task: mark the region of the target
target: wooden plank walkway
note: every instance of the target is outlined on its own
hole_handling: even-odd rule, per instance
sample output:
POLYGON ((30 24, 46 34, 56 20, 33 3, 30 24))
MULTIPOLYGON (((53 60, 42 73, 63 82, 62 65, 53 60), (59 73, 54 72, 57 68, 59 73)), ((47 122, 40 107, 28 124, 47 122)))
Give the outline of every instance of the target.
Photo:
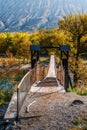
POLYGON ((33 84, 30 90, 30 92, 44 93, 48 93, 57 92, 55 91, 60 92, 65 92, 65 91, 64 87, 60 84, 59 83, 59 82, 56 78, 50 77, 48 78, 47 78, 43 80, 33 84))

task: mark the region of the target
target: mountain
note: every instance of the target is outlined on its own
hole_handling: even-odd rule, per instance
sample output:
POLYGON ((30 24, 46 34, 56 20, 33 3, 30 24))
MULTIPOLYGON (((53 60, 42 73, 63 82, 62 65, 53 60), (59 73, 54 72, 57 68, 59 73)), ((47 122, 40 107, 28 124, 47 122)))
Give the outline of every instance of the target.
POLYGON ((62 16, 70 13, 71 11, 74 15, 75 14, 78 12, 84 13, 87 12, 87 0, 53 0, 0 0, 0 32, 11 31, 11 32, 20 31, 33 31, 41 28, 45 28, 49 29, 58 26, 58 20, 62 18, 62 16))

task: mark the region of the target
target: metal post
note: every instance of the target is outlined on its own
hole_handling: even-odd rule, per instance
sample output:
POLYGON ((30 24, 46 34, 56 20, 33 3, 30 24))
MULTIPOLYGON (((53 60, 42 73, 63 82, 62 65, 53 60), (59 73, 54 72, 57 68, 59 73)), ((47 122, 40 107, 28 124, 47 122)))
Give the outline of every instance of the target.
POLYGON ((19 119, 19 88, 17 88, 17 112, 16 121, 20 120, 19 119))

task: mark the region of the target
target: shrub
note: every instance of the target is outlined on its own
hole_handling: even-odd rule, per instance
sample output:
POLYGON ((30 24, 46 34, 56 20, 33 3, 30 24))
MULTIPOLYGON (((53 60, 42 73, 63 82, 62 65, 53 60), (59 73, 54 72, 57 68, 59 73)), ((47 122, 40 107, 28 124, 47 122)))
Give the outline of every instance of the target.
POLYGON ((0 105, 1 105, 5 104, 9 102, 12 96, 12 92, 13 94, 12 90, 8 91, 4 90, 5 89, 0 89, 0 105))

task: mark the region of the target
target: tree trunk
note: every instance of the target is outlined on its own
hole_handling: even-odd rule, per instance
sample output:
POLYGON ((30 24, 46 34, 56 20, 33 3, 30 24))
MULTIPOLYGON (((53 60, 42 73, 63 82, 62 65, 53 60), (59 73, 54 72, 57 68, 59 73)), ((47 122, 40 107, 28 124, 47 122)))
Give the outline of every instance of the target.
POLYGON ((78 36, 77 41, 77 51, 75 61, 75 65, 74 78, 74 87, 77 87, 78 78, 79 68, 78 63, 79 65, 79 51, 80 47, 79 49, 80 45, 80 36, 78 36))

